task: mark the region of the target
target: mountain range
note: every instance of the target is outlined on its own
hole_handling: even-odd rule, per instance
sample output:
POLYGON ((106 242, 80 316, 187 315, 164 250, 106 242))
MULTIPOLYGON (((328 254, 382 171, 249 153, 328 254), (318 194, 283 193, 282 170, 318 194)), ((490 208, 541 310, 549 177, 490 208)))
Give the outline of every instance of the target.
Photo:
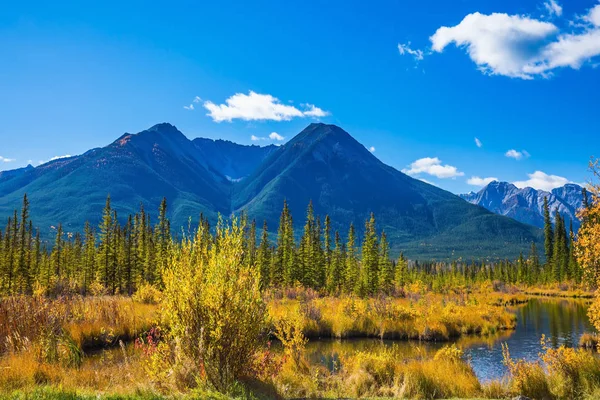
POLYGON ((308 203, 312 201, 316 214, 330 216, 333 228, 345 235, 351 222, 360 234, 366 218, 373 212, 378 222, 378 229, 386 232, 395 255, 401 251, 413 258, 494 258, 515 257, 521 251, 527 251, 532 241, 540 243, 541 231, 537 228, 494 213, 465 201, 456 195, 411 177, 383 163, 345 131, 335 125, 311 124, 286 144, 279 146, 245 146, 221 140, 200 139, 190 140, 174 126, 164 122, 136 134, 126 133, 106 147, 93 149, 81 155, 52 161, 36 167, 0 175, 0 217, 6 218, 19 207, 25 192, 31 201, 31 218, 43 233, 61 221, 67 231, 81 230, 86 219, 96 225, 99 221, 106 197, 110 193, 113 205, 121 218, 138 210, 141 204, 155 216, 161 199, 166 196, 169 206, 169 217, 174 230, 187 226, 190 220, 197 221, 200 212, 214 222, 219 214, 228 215, 245 211, 260 224, 266 219, 271 232, 275 232, 284 200, 288 202, 297 232, 301 232, 308 203))
POLYGON ((530 187, 518 188, 512 183, 493 181, 477 193, 472 192, 467 194, 459 195, 464 199, 473 204, 481 206, 495 213, 510 217, 521 222, 539 227, 544 227, 543 206, 544 198, 547 198, 552 222, 555 222, 555 211, 558 211, 567 223, 572 222, 576 231, 580 225, 576 211, 582 207, 583 199, 583 188, 576 184, 570 183, 550 191, 538 190, 530 187))

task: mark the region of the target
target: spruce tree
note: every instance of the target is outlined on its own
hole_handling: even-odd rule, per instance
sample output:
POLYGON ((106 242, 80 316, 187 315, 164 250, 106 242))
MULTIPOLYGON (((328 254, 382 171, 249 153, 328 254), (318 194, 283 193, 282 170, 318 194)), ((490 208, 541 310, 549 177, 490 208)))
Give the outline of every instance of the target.
POLYGON ((349 294, 353 293, 357 294, 361 287, 359 279, 359 268, 356 245, 356 237, 354 225, 351 222, 347 238, 344 282, 345 292, 349 294))
POLYGON ((378 284, 378 247, 374 215, 372 212, 370 218, 366 220, 364 237, 362 246, 361 269, 361 274, 360 278, 361 282, 361 295, 371 295, 377 292, 378 284))
POLYGON ((110 195, 108 194, 103 212, 103 216, 99 228, 99 247, 98 251, 99 273, 99 277, 105 288, 112 288, 112 283, 110 280, 112 275, 114 254, 115 252, 113 234, 114 236, 113 217, 113 213, 111 207, 110 195))
POLYGON ((27 236, 30 235, 28 228, 29 228, 29 203, 26 193, 23 198, 23 202, 18 230, 18 245, 17 276, 17 285, 16 292, 21 294, 30 293, 32 289, 28 258, 29 256, 29 240, 27 236))
POLYGON ((554 252, 554 248, 553 244, 554 236, 552 225, 547 197, 544 197, 543 207, 544 223, 545 247, 546 266, 552 265, 552 257, 554 252))
POLYGON ((395 274, 394 275, 394 283, 397 291, 400 291, 408 282, 408 263, 403 254, 401 253, 396 264, 395 274))
POLYGON ((334 247, 330 257, 330 262, 327 270, 326 287, 329 294, 336 294, 340 290, 342 283, 345 258, 340 235, 337 230, 335 233, 334 247))
POLYGON ((565 254, 566 256, 565 247, 566 240, 563 220, 557 209, 555 215, 555 222, 553 246, 552 262, 553 268, 553 278, 555 282, 561 282, 565 274, 564 266, 565 254))
POLYGON ((379 258, 378 262, 379 276, 379 290, 386 294, 390 294, 392 292, 394 275, 393 266, 390 258, 389 251, 389 246, 385 232, 382 232, 381 237, 379 244, 379 258))

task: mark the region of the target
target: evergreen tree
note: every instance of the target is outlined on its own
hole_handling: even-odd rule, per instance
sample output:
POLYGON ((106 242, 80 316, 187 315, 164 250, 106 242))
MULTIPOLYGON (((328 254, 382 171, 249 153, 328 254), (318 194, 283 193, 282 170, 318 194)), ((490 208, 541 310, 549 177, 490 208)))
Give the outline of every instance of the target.
POLYGON ((56 230, 55 240, 51 258, 52 260, 52 270, 55 278, 59 281, 61 280, 63 271, 63 250, 64 244, 63 231, 62 224, 59 224, 56 230))
POLYGON ((341 289, 345 260, 345 256, 343 246, 339 232, 337 230, 335 233, 334 248, 331 254, 329 265, 327 270, 326 285, 327 291, 331 294, 336 294, 341 289))
POLYGON ((29 268, 30 267, 29 262, 30 238, 28 238, 29 233, 29 203, 26 193, 23 198, 23 203, 21 213, 21 218, 19 222, 18 241, 18 250, 17 273, 18 280, 17 285, 16 292, 22 294, 31 292, 32 286, 29 268))
POLYGON ((394 283, 397 291, 401 290, 408 282, 408 263, 404 256, 402 252, 396 264, 394 279, 394 283))
POLYGON ((115 252, 114 245, 114 240, 113 213, 111 207, 110 195, 108 195, 104 209, 101 223, 99 227, 99 250, 98 254, 99 270, 99 278, 106 289, 107 288, 112 287, 112 282, 110 281, 113 274, 114 265, 113 264, 115 252))
POLYGON ((566 246, 566 233, 563 220, 557 209, 555 215, 555 222, 552 259, 553 271, 553 279, 557 282, 561 282, 565 274, 565 261, 569 255, 566 246))
POLYGON ((361 287, 359 279, 360 275, 359 268, 356 245, 356 236, 354 226, 355 225, 351 224, 349 230, 347 239, 344 281, 346 293, 358 293, 361 287))
POLYGON ((552 265, 551 262, 554 250, 553 242, 554 236, 552 225, 547 197, 544 197, 543 207, 544 223, 545 247, 546 265, 552 265))
POLYGON ((392 264, 389 253, 389 246, 385 232, 382 232, 380 241, 379 246, 379 257, 378 264, 379 274, 379 290, 387 294, 391 294, 393 287, 394 273, 392 264))
POLYGON ((277 256, 271 271, 271 283, 277 286, 283 284, 288 287, 292 285, 297 278, 294 270, 295 248, 292 217, 286 200, 284 200, 284 206, 281 214, 278 232, 277 247, 277 256))
POLYGON ((375 294, 378 288, 378 277, 379 273, 378 269, 379 263, 377 238, 376 231, 374 214, 372 212, 370 218, 365 223, 365 234, 362 246, 361 271, 361 295, 370 295, 375 294))

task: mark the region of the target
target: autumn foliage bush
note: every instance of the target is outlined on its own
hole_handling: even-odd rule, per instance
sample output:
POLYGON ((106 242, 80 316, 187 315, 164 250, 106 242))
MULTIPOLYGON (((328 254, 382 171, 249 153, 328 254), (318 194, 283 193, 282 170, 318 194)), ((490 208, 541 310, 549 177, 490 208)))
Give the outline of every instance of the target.
POLYGON ((174 254, 163 275, 165 289, 163 303, 171 332, 171 336, 177 362, 192 364, 197 378, 222 392, 230 392, 239 381, 249 377, 258 352, 263 349, 266 342, 266 309, 260 290, 260 271, 244 260, 244 223, 234 219, 228 226, 221 219, 213 242, 208 251, 200 241, 186 240, 174 254))

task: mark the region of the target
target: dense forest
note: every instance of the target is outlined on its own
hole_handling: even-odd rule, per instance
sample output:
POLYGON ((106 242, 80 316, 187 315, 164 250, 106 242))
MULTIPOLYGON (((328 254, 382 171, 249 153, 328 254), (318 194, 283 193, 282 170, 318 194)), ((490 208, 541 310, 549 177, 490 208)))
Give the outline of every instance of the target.
MULTIPOLYGON (((314 213, 312 203, 308 205, 303 232, 299 239, 294 235, 292 214, 285 201, 276 234, 271 234, 265 221, 260 228, 244 214, 240 218, 244 231, 244 263, 256 266, 261 273, 261 287, 285 287, 300 286, 331 294, 352 294, 360 296, 371 296, 379 293, 392 294, 401 290, 406 284, 418 281, 438 290, 488 280, 531 285, 566 281, 581 282, 583 276, 574 254, 575 233, 557 211, 552 225, 548 203, 544 202, 545 230, 545 245, 541 257, 533 242, 529 254, 521 255, 518 259, 495 262, 472 260, 460 260, 448 262, 432 262, 407 260, 402 254, 397 260, 390 257, 389 243, 385 232, 377 232, 374 214, 365 222, 364 235, 359 238, 352 224, 342 238, 341 232, 332 231, 329 215, 322 219, 314 213)), ((187 229, 173 236, 167 213, 166 198, 161 203, 157 221, 153 222, 143 206, 122 225, 108 195, 99 227, 86 223, 83 232, 66 232, 59 223, 55 228, 54 242, 43 241, 29 216, 29 202, 25 194, 21 210, 15 210, 0 235, 0 294, 39 294, 77 293, 82 294, 132 294, 144 283, 162 287, 161 274, 175 250, 187 241, 193 241, 198 252, 206 257, 215 240, 215 230, 201 214, 196 228, 192 229, 191 219, 187 229)), ((590 204, 584 192, 586 208, 590 204)), ((221 218, 219 224, 227 223, 221 218)))

